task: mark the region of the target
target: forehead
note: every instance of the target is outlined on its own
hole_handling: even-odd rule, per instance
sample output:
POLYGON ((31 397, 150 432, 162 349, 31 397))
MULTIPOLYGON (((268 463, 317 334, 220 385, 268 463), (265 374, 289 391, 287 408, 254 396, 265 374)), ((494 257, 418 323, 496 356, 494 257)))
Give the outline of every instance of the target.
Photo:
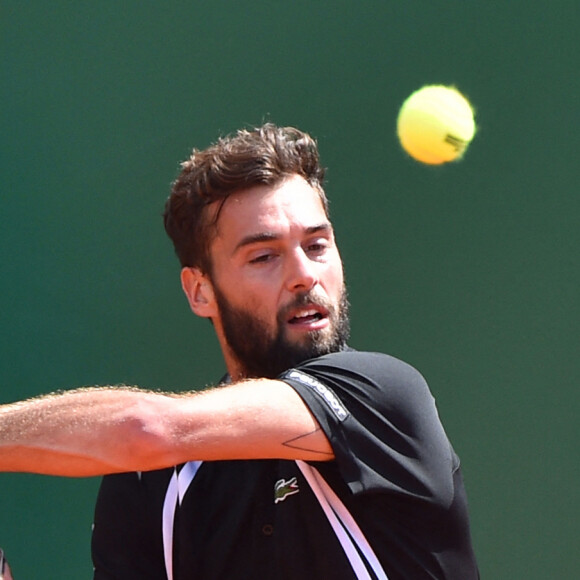
POLYGON ((231 195, 223 205, 218 219, 216 241, 236 243, 240 239, 249 235, 266 233, 276 235, 283 235, 301 231, 316 226, 329 223, 319 192, 298 175, 274 185, 258 185, 231 195))

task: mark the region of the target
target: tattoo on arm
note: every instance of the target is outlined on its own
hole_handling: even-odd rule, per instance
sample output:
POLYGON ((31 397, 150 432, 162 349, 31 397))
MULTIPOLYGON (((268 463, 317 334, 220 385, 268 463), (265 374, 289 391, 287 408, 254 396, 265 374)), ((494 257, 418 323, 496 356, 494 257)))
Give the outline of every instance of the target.
POLYGON ((313 431, 304 434, 291 439, 282 443, 283 446, 291 448, 320 454, 322 456, 331 457, 333 454, 315 447, 315 446, 309 444, 308 438, 310 438, 315 434, 321 430, 320 426, 313 431))

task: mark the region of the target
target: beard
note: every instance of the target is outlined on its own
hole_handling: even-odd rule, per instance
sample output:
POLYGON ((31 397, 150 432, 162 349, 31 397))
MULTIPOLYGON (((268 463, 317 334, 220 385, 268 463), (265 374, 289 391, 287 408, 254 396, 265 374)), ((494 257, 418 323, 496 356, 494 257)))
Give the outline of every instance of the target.
POLYGON ((269 325, 254 314, 244 309, 232 306, 214 282, 214 291, 220 314, 224 335, 228 345, 242 367, 245 378, 275 378, 285 371, 306 360, 345 349, 350 334, 349 305, 346 289, 344 286, 337 305, 310 292, 297 295, 295 299, 278 313, 276 328, 271 329, 269 325), (291 341, 286 332, 287 321, 285 313, 294 308, 318 304, 327 310, 330 323, 326 329, 308 332, 301 340, 291 341))

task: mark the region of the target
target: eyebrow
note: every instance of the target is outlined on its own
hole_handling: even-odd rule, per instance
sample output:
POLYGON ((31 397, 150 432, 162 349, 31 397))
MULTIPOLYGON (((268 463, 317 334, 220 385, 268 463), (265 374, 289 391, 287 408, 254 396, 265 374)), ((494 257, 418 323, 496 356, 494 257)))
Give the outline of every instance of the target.
MULTIPOLYGON (((272 232, 258 232, 260 233, 250 234, 241 239, 235 247, 233 253, 237 252, 244 247, 261 242, 266 242, 278 240, 283 236, 272 232)), ((304 235, 310 235, 322 232, 332 232, 332 225, 328 222, 324 222, 319 224, 307 227, 304 231, 304 235)))

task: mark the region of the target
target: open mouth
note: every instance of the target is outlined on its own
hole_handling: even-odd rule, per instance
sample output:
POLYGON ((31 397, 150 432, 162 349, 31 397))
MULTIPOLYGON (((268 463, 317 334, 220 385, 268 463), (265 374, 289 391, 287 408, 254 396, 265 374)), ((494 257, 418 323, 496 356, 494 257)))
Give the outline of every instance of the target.
POLYGON ((324 318, 320 312, 315 311, 313 312, 309 312, 297 315, 291 318, 289 321, 290 324, 305 323, 312 322, 320 320, 324 318))
POLYGON ((318 306, 314 307, 303 308, 292 312, 287 320, 290 325, 313 325, 322 321, 328 318, 328 312, 321 307, 318 306))

